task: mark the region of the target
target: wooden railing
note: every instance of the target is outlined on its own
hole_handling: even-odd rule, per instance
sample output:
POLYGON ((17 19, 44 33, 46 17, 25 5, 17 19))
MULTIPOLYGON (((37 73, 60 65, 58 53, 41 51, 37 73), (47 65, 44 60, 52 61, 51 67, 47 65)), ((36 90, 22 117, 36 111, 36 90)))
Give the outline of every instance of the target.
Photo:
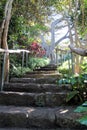
POLYGON ((74 74, 74 64, 75 64, 73 60, 73 55, 71 51, 69 50, 65 50, 56 48, 55 51, 55 63, 58 65, 62 65, 62 64, 65 60, 65 56, 64 58, 65 54, 67 54, 69 58, 70 55, 71 59, 70 57, 71 60, 68 59, 68 63, 69 71, 71 69, 72 70, 72 74, 74 74), (60 63, 60 61, 61 61, 61 62, 60 63))
MULTIPOLYGON (((21 66, 23 70, 24 62, 25 61, 26 61, 26 65, 27 67, 28 59, 28 55, 30 52, 31 51, 21 49, 13 50, 9 50, 1 49, 0 47, 0 53, 3 53, 4 54, 2 66, 1 80, 0 87, 1 91, 3 91, 4 81, 5 67, 6 59, 6 55, 9 54, 17 54, 15 53, 20 54, 22 55, 22 66, 21 66), (25 58, 26 56, 26 60, 25 58), (26 55, 25 56, 25 54, 26 54, 26 55)), ((8 79, 9 79, 9 78, 8 77, 8 79)), ((9 80, 8 81, 9 83, 9 80)))

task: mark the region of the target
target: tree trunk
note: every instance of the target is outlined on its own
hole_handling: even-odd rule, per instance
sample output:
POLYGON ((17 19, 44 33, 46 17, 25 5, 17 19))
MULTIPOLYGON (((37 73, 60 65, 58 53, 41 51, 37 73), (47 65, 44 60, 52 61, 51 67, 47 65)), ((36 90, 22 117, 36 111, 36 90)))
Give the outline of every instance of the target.
MULTIPOLYGON (((4 19, 1 25, 0 30, 0 44, 1 48, 8 50, 7 38, 8 34, 8 30, 11 16, 11 13, 13 0, 7 0, 5 8, 4 17, 4 19)), ((7 53, 6 57, 5 70, 5 78, 7 81, 7 76, 9 72, 9 54, 7 53)))

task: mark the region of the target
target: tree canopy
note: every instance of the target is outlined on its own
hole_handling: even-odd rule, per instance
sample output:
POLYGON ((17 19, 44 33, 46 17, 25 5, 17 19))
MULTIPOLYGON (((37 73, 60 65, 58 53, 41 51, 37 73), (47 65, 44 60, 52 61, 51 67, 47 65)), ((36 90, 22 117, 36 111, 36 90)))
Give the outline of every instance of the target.
MULTIPOLYGON (((87 24, 86 20, 87 12, 87 1, 85 0, 39 0, 14 0, 1 0, 0 3, 0 46, 5 49, 12 48, 22 48, 29 46, 27 45, 29 44, 41 34, 41 31, 44 31, 46 34, 50 29, 52 33, 50 45, 45 45, 47 52, 48 50, 47 54, 52 55, 55 48, 60 42, 61 41, 67 38, 71 39, 70 40, 70 47, 71 51, 76 53, 80 55, 87 56, 87 52, 85 48, 87 48, 86 42, 87 40, 86 35, 87 37, 87 24), (54 35, 55 27, 57 31, 57 28, 54 24, 59 24, 59 23, 64 20, 66 23, 65 27, 66 25, 68 28, 68 32, 66 32, 66 34, 55 43, 54 35), (58 18, 58 20, 52 24, 51 29, 47 26, 46 26, 52 18, 51 15, 54 13, 52 12, 56 12, 56 14, 61 15, 62 18, 58 18), (77 48, 81 48, 82 49, 77 49, 77 48)), ((62 26, 58 28, 59 29, 61 30, 62 26)))

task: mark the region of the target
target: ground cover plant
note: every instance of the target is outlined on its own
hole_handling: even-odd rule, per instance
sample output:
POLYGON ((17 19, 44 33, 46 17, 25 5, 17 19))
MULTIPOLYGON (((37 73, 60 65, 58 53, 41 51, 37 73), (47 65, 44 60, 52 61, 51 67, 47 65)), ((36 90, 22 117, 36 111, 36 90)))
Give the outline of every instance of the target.
POLYGON ((60 84, 65 85, 67 84, 70 85, 72 91, 67 94, 66 100, 67 104, 68 102, 72 102, 72 99, 76 99, 73 101, 77 102, 78 105, 78 101, 79 99, 80 103, 84 102, 86 95, 87 90, 86 88, 85 81, 87 81, 87 63, 85 59, 81 65, 81 73, 79 74, 72 74, 72 72, 70 69, 69 71, 68 62, 65 61, 62 66, 61 65, 58 69, 61 74, 62 72, 62 78, 61 76, 60 80, 57 81, 58 85, 62 85, 60 84), (85 97, 84 95, 85 93, 85 97))

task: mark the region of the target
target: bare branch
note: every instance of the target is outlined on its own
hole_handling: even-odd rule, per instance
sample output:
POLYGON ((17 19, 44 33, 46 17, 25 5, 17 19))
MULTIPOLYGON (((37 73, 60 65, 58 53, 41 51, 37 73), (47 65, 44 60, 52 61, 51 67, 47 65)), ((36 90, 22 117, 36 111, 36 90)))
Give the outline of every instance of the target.
POLYGON ((69 47, 71 50, 73 52, 81 56, 87 56, 87 49, 77 48, 72 44, 70 44, 69 47))

